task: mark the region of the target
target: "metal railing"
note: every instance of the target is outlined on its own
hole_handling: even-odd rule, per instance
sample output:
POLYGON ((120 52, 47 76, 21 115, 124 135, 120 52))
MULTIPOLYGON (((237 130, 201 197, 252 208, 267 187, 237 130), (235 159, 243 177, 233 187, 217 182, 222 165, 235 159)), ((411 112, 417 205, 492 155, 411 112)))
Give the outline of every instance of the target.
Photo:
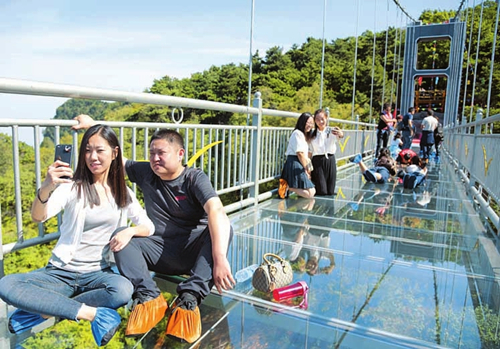
POLYGON ((486 220, 485 225, 489 228, 491 233, 498 237, 498 233, 500 229, 499 207, 500 201, 500 187, 498 184, 498 175, 500 172, 500 164, 499 157, 495 155, 499 153, 500 139, 500 134, 493 134, 492 132, 494 123, 500 122, 500 114, 495 115, 482 119, 482 109, 476 115, 476 120, 471 122, 451 126, 446 129, 444 144, 446 149, 453 158, 457 170, 468 187, 469 193, 472 197, 486 220))
MULTIPOLYGON (((202 169, 209 177, 217 193, 224 198, 225 207, 228 214, 270 198, 278 186, 269 184, 279 178, 285 158, 285 153, 292 127, 267 127, 262 125, 262 116, 296 118, 301 114, 262 108, 261 94, 256 92, 252 107, 145 93, 136 93, 8 79, 0 78, 0 92, 7 93, 57 97, 94 99, 171 106, 173 123, 135 122, 121 122, 105 121, 101 122, 114 128, 118 133, 124 156, 134 160, 147 160, 149 155, 149 137, 158 128, 171 128, 183 133, 186 151, 185 162, 192 160, 197 153, 202 153, 191 165, 202 169), (216 125, 183 123, 173 117, 176 110, 182 115, 182 107, 252 115, 251 125, 216 125), (261 192, 261 186, 266 184, 271 188, 261 192), (205 152, 202 148, 211 145, 205 152)), ((60 236, 58 232, 46 232, 43 224, 38 224, 38 236, 27 239, 25 233, 26 208, 35 196, 35 191, 41 184, 45 169, 41 154, 42 128, 52 129, 54 144, 61 142, 61 134, 67 134, 71 127, 78 123, 73 120, 34 120, 0 119, 0 127, 9 127, 12 141, 12 162, 14 173, 12 185, 14 189, 15 203, 14 208, 9 208, 16 221, 16 241, 2 244, 0 257, 16 250, 54 240, 60 236), (32 164, 20 166, 20 128, 31 130, 33 135, 34 159, 32 164), (32 171, 34 185, 22 192, 21 171, 32 171)), ((345 136, 338 144, 337 160, 345 159, 357 153, 372 149, 375 145, 374 125, 337 119, 329 119, 333 122, 346 125, 345 136)), ((69 131, 75 154, 78 154, 79 134, 75 131, 69 131)))

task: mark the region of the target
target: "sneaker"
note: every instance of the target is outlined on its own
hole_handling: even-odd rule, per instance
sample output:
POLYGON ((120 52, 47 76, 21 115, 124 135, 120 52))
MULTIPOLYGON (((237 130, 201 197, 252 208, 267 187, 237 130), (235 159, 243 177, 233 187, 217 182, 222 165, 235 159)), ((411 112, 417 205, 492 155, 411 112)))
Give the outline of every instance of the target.
POLYGON ((288 188, 288 184, 286 180, 282 179, 279 180, 279 185, 278 194, 281 199, 284 199, 287 195, 288 188))
POLYGON ((176 300, 173 311, 168 320, 166 331, 166 335, 171 338, 181 342, 193 343, 201 337, 202 326, 201 325, 201 318, 199 310, 197 297, 189 292, 183 292, 176 300))
POLYGON ((17 334, 26 331, 39 324, 46 320, 41 315, 33 313, 19 309, 16 309, 9 319, 8 326, 10 333, 17 334))
POLYGON ((356 154, 356 155, 350 158, 350 162, 357 164, 359 164, 362 160, 362 155, 360 154, 356 154))
POLYGON ((98 306, 94 320, 91 323, 91 330, 95 341, 98 346, 103 346, 107 344, 111 340, 118 329, 121 322, 121 318, 117 311, 109 308, 99 307, 98 306))
POLYGON ((398 171, 396 175, 396 177, 401 178, 403 178, 405 174, 405 171, 401 169, 399 170, 398 171))
POLYGON ((436 156, 435 158, 435 162, 436 164, 440 164, 440 156, 436 156))
POLYGON ((135 298, 132 307, 132 311, 129 317, 125 334, 127 336, 134 336, 141 335, 148 332, 157 325, 159 321, 163 318, 168 307, 167 303, 163 295, 161 294, 155 298, 149 297, 145 298, 140 296, 135 298))

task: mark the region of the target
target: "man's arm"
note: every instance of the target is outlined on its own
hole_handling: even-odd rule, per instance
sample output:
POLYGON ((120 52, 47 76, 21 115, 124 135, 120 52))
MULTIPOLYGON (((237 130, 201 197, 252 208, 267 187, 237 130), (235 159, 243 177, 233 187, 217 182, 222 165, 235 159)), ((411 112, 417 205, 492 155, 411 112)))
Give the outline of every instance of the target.
POLYGON ((383 121, 387 124, 392 123, 393 121, 393 120, 392 116, 382 113, 380 116, 383 121))
POLYGON ((73 119, 79 122, 77 125, 72 126, 72 129, 77 130, 81 130, 81 129, 85 130, 91 127, 96 124, 97 124, 89 115, 83 114, 81 114, 77 116, 73 119))
MULTIPOLYGON (((86 130, 91 127, 97 124, 97 123, 93 118, 86 114, 81 114, 77 116, 73 119, 79 122, 77 125, 72 126, 72 129, 77 130, 86 130)), ((124 165, 128 159, 124 156, 123 149, 122 151, 122 161, 124 165)))
POLYGON ((204 208, 208 216, 208 225, 211 237, 212 245, 212 254, 214 262, 213 277, 215 285, 219 293, 222 293, 222 289, 227 290, 232 289, 236 282, 235 281, 231 273, 231 269, 227 257, 231 228, 229 220, 219 197, 213 197, 205 203, 204 208))

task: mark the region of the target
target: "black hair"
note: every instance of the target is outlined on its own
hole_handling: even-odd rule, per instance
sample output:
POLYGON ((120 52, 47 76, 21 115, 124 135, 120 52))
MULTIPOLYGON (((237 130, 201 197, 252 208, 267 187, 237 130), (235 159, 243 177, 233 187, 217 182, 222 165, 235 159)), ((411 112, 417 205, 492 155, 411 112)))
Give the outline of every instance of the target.
POLYGON ((311 131, 307 133, 305 131, 305 127, 309 118, 313 118, 312 114, 308 112, 305 112, 300 115, 298 119, 295 127, 294 130, 299 130, 304 133, 306 141, 308 142, 311 140, 312 136, 312 131, 311 131))
POLYGON ((321 109, 316 110, 314 113, 315 128, 314 129, 312 132, 312 134, 311 138, 313 139, 317 137, 317 133, 318 127, 316 123, 316 116, 320 115, 321 114, 325 114, 325 115, 328 119, 328 115, 327 112, 323 109, 319 108, 321 109))
POLYGON ((165 140, 168 142, 173 144, 177 144, 181 149, 184 149, 184 142, 182 137, 177 131, 170 129, 160 129, 156 131, 155 131, 153 135, 151 136, 150 145, 154 140, 161 139, 165 140))
POLYGON ((389 157, 389 158, 391 157, 391 153, 389 149, 390 148, 385 147, 383 148, 381 148, 379 154, 378 159, 382 158, 383 157, 389 157))
POLYGON ((85 195, 85 206, 89 204, 91 208, 95 205, 100 206, 100 199, 98 193, 93 185, 94 181, 93 175, 86 163, 85 155, 87 150, 87 146, 91 137, 98 135, 106 141, 113 151, 116 149, 117 153, 115 158, 110 165, 107 179, 107 183, 110 187, 111 193, 115 200, 116 205, 121 208, 127 206, 132 200, 127 189, 121 150, 117 136, 111 127, 104 125, 98 124, 89 128, 84 134, 80 145, 78 163, 73 178, 78 189, 78 198, 80 199, 83 191, 85 195))

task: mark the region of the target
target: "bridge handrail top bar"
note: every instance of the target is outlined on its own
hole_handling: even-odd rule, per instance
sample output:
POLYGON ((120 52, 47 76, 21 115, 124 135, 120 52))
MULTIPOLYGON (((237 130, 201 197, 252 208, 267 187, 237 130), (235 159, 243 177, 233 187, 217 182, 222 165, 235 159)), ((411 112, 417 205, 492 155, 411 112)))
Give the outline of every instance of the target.
MULTIPOLYGON (((181 124, 171 123, 149 122, 138 122, 112 121, 96 120, 96 123, 107 125, 111 127, 145 128, 172 128, 195 129, 200 129, 200 124, 187 124, 185 123, 181 124)), ((0 127, 21 126, 38 126, 42 127, 53 126, 59 126, 70 127, 78 124, 77 120, 50 119, 52 120, 28 119, 0 119, 0 127)), ((246 125, 241 126, 227 125, 207 124, 205 128, 216 129, 247 129, 249 130, 256 129, 256 126, 246 125)), ((285 130, 289 130, 289 128, 282 128, 285 130)))
MULTIPOLYGON (((116 90, 97 88, 84 87, 66 84, 59 84, 0 77, 0 93, 32 95, 41 96, 103 100, 121 102, 130 102, 161 105, 200 109, 205 109, 247 114, 259 114, 258 108, 237 105, 211 101, 205 101, 188 98, 154 94, 142 92, 131 92, 116 90)), ((287 117, 298 118, 301 113, 262 108, 262 115, 269 116, 287 117)), ((370 127, 374 127, 374 124, 338 119, 329 118, 330 121, 346 124, 350 124, 370 127)), ((74 123, 67 125, 70 126, 74 125, 74 123)))
POLYGON ((495 122, 500 121, 500 114, 496 114, 494 115, 486 117, 488 118, 483 118, 483 119, 456 125, 451 126, 450 128, 454 129, 467 127, 471 127, 483 125, 488 124, 495 122))
POLYGON ((251 114, 257 114, 260 109, 250 107, 210 101, 202 101, 188 98, 154 94, 142 92, 129 92, 109 89, 93 88, 64 84, 58 84, 7 78, 0 78, 0 92, 3 93, 32 95, 71 98, 93 99, 126 102, 131 102, 162 105, 190 108, 217 110, 236 113, 251 114))

